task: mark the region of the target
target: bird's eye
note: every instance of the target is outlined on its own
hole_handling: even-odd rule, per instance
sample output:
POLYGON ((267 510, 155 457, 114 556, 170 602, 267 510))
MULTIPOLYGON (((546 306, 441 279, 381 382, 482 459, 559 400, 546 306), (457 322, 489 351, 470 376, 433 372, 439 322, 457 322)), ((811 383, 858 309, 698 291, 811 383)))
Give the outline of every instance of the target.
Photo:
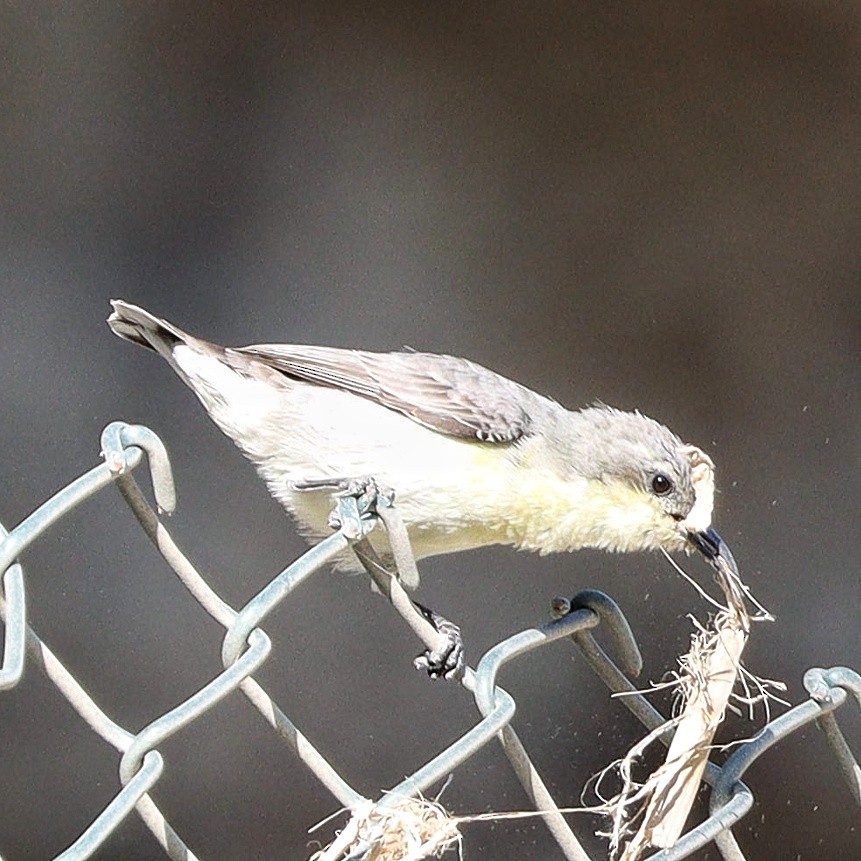
POLYGON ((652 491, 659 496, 664 496, 671 492, 673 488, 673 483, 667 476, 661 473, 657 473, 652 479, 651 484, 652 491))

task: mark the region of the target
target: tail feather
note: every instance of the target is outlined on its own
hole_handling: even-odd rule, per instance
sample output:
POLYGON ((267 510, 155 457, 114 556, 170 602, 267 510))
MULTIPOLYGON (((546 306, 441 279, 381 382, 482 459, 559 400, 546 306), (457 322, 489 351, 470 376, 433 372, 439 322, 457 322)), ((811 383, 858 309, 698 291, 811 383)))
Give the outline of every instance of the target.
POLYGON ((190 338, 186 333, 164 320, 156 317, 139 307, 121 300, 111 300, 113 311, 106 321, 115 334, 126 340, 152 350, 168 358, 174 346, 178 343, 185 343, 190 338))

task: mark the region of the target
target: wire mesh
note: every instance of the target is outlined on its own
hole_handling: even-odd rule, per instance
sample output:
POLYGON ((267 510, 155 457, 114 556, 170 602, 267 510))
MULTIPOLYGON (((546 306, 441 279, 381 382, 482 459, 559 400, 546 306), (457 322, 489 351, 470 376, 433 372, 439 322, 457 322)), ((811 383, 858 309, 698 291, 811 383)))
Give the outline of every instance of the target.
MULTIPOLYGON (((119 792, 57 859, 76 861, 90 857, 136 811, 172 860, 191 861, 197 857, 174 829, 149 794, 164 772, 164 761, 157 747, 238 690, 345 809, 389 808, 434 786, 496 736, 530 799, 558 843, 562 857, 575 861, 590 859, 565 819, 511 725, 516 705, 513 697, 495 682, 499 672, 509 662, 560 639, 568 637, 594 673, 612 691, 627 694, 618 699, 651 731, 667 721, 634 687, 627 674, 636 674, 642 664, 637 644, 620 608, 605 594, 588 590, 557 606, 556 619, 508 638, 487 651, 474 670, 468 667, 460 682, 473 695, 480 717, 457 740, 376 800, 365 798, 350 785, 252 677, 271 654, 271 641, 259 625, 303 581, 325 568, 328 561, 351 546, 366 563, 374 556, 365 536, 381 522, 385 525, 397 567, 410 580, 415 570, 404 528, 390 499, 366 494, 344 494, 338 498, 335 531, 283 570, 237 612, 211 589, 175 543, 131 475, 146 456, 158 510, 172 512, 177 498, 167 452, 156 434, 143 426, 114 422, 105 429, 101 439, 104 462, 68 484, 9 532, 0 526, 0 571, 4 572, 0 614, 5 624, 0 690, 8 690, 19 683, 27 660, 42 670, 91 729, 119 752, 119 792), (225 628, 221 652, 223 670, 177 705, 134 734, 116 723, 100 708, 27 624, 26 591, 19 556, 50 527, 95 493, 115 484, 148 537, 203 609, 225 628), (601 625, 616 659, 599 647, 590 631, 601 625)), ((755 796, 742 779, 749 766, 780 740, 817 720, 853 800, 861 806, 861 769, 840 729, 836 713, 849 700, 861 708, 861 675, 848 668, 810 669, 803 680, 810 698, 768 723, 755 739, 740 744, 722 767, 709 763, 704 779, 711 787, 708 818, 689 830, 674 847, 651 854, 653 861, 679 861, 713 841, 726 861, 745 859, 730 829, 753 807, 755 796)), ((431 650, 439 646, 440 635, 412 603, 397 580, 379 565, 367 564, 370 574, 390 603, 431 650)), ((359 841, 349 857, 361 858, 372 854, 373 844, 359 841)))

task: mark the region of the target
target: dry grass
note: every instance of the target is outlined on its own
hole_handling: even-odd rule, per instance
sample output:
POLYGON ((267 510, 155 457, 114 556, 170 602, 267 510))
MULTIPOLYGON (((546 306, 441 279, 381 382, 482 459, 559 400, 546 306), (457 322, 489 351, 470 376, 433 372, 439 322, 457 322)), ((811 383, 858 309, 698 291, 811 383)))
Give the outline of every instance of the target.
POLYGON ((739 681, 746 696, 736 698, 751 706, 756 702, 764 701, 768 712, 769 688, 783 688, 779 683, 758 680, 741 667, 741 655, 749 637, 751 621, 772 618, 752 597, 740 577, 730 553, 712 559, 716 578, 726 603, 706 626, 698 625, 689 652, 681 658, 675 684, 682 706, 679 714, 635 745, 621 761, 614 766, 622 781, 622 790, 605 804, 612 823, 609 834, 611 854, 620 861, 637 861, 649 848, 672 848, 681 835, 693 804, 710 754, 714 748, 714 736, 729 707, 735 686, 739 681), (664 763, 641 784, 632 778, 633 767, 645 750, 669 727, 676 729, 664 763), (747 608, 748 601, 759 611, 752 617, 747 608), (756 696, 751 696, 751 682, 758 690, 756 696))
POLYGON ((391 806, 379 806, 370 802, 355 811, 346 826, 333 843, 313 855, 309 861, 341 861, 348 858, 360 858, 364 861, 419 861, 426 858, 438 858, 447 850, 460 845, 461 836, 456 819, 452 818, 439 803, 419 798, 406 798, 391 806))

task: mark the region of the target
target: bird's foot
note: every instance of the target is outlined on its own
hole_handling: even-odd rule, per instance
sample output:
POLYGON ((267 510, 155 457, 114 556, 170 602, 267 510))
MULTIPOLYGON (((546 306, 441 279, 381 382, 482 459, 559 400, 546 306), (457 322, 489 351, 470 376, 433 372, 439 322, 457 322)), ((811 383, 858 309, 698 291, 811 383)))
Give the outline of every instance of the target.
POLYGON ((436 612, 417 603, 413 602, 424 618, 446 639, 436 648, 426 650, 414 659, 415 669, 425 670, 430 678, 461 679, 465 670, 464 647, 462 635, 459 627, 436 612))
MULTIPOLYGON (((327 478, 300 480, 292 483, 292 489, 302 492, 324 491, 332 493, 337 499, 351 497, 356 499, 360 516, 376 515, 377 506, 381 503, 389 507, 393 504, 395 495, 392 489, 379 485, 372 476, 354 478, 327 478)), ((329 515, 328 525, 333 529, 339 529, 342 525, 339 507, 337 505, 329 515)))

